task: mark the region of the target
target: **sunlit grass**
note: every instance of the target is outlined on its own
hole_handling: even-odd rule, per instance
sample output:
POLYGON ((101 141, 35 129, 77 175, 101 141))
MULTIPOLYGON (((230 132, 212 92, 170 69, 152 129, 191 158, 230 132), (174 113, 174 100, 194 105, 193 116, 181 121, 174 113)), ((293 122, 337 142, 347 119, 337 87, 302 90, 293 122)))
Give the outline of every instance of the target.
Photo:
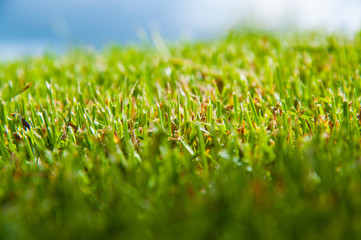
POLYGON ((278 35, 231 32, 227 37, 211 42, 185 43, 175 46, 162 46, 162 51, 139 47, 112 47, 100 54, 77 50, 61 56, 47 54, 39 58, 29 58, 0 64, 1 97, 0 112, 0 239, 77 239, 81 238, 170 239, 176 238, 189 239, 347 239, 361 235, 361 150, 360 146, 361 56, 361 34, 350 40, 341 36, 312 33, 282 37, 278 35))

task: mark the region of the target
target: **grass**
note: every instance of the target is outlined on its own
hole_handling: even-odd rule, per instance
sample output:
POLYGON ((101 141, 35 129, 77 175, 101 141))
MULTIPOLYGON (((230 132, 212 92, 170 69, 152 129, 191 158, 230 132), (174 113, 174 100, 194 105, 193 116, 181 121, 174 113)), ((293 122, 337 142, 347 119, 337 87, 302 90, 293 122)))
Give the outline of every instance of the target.
POLYGON ((355 239, 361 235, 361 139, 360 135, 361 115, 361 32, 350 39, 337 34, 327 35, 317 32, 285 36, 267 33, 231 32, 225 37, 211 42, 184 43, 174 46, 161 45, 159 50, 146 47, 110 47, 101 54, 88 51, 76 50, 60 56, 49 54, 0 64, 1 100, 0 109, 0 239, 7 239, 296 239, 355 239))

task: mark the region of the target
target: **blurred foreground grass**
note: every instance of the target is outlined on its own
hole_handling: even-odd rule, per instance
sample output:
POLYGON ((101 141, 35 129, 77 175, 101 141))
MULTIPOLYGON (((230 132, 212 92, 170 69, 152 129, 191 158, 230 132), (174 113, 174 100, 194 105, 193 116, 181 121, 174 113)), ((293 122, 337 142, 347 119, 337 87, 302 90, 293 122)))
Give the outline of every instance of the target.
POLYGON ((112 47, 100 54, 77 50, 59 57, 51 54, 0 64, 1 101, 0 107, 0 239, 234 239, 353 239, 361 236, 361 138, 360 134, 361 114, 361 32, 350 39, 337 35, 326 35, 316 32, 288 36, 231 32, 228 36, 212 42, 184 43, 171 47, 161 46, 159 51, 142 47, 112 47))

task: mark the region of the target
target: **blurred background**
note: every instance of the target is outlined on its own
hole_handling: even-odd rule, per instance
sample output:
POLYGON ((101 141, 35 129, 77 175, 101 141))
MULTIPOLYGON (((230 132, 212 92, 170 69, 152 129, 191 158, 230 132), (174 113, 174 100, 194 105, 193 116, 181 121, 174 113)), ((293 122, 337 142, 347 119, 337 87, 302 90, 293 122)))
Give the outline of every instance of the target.
POLYGON ((361 29, 361 0, 254 0, 250 1, 242 0, 130 0, 64 0, 60 1, 42 0, 0 0, 0 59, 11 59, 27 54, 41 54, 46 48, 58 52, 70 47, 80 45, 90 46, 99 49, 110 43, 127 44, 140 42, 151 38, 151 32, 159 32, 166 41, 178 41, 184 39, 190 40, 216 37, 227 32, 229 29, 246 24, 274 30, 297 29, 322 29, 326 31, 340 31, 350 35, 361 29))

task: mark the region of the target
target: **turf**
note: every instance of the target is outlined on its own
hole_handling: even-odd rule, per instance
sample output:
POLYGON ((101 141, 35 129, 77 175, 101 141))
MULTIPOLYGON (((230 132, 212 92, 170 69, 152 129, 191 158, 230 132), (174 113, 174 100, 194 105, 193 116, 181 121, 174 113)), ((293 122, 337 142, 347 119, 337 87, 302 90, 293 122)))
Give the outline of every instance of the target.
POLYGON ((75 50, 60 56, 48 53, 40 57, 29 57, 0 64, 0 239, 282 239, 353 239, 361 236, 361 115, 361 32, 350 38, 337 34, 330 35, 317 32, 290 34, 234 31, 217 40, 201 42, 166 45, 158 38, 154 48, 146 45, 131 47, 112 46, 100 53, 84 50, 75 50))

